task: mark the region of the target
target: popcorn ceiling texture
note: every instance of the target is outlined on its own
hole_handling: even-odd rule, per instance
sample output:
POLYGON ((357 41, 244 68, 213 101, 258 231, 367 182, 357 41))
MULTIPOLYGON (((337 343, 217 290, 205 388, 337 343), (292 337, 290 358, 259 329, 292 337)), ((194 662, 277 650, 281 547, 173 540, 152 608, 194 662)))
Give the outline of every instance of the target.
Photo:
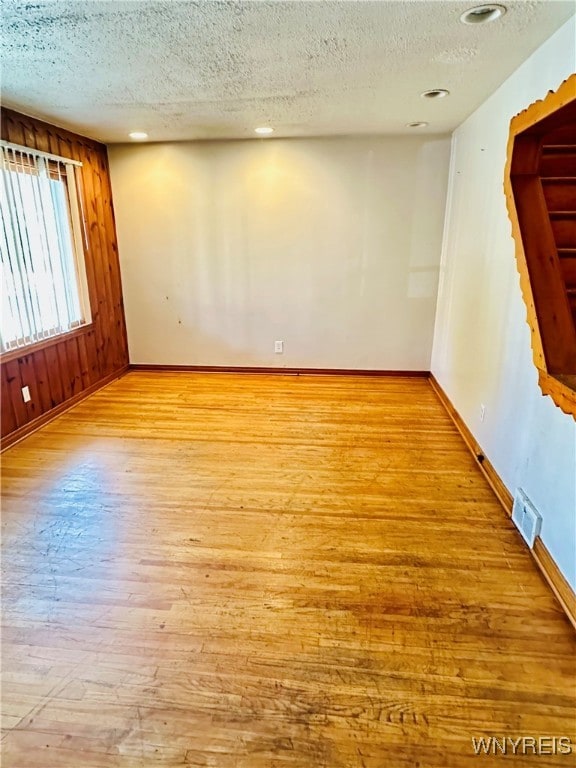
POLYGON ((447 132, 460 123, 575 11, 572 2, 507 1, 509 11, 500 22, 473 26, 461 25, 459 15, 476 2, 443 1, 369 2, 306 1, 246 2, 105 0, 51 0, 37 3, 2 0, 2 91, 5 104, 107 142, 126 141, 128 130, 146 130, 154 141, 253 137, 254 126, 269 122, 280 136, 344 135, 406 132, 406 122, 429 120, 431 131, 447 132), (423 101, 419 92, 436 86, 452 90, 452 96, 439 102, 423 101))

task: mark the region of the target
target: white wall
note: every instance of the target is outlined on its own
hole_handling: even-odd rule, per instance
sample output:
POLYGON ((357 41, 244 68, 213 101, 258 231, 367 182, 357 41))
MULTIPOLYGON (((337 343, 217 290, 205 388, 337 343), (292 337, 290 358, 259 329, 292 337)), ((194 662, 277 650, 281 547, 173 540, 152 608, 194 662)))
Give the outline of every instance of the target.
POLYGON ((449 157, 449 138, 417 136, 404 138, 270 139, 239 142, 182 143, 112 146, 109 151, 131 360, 135 363, 429 370, 449 157), (285 354, 274 355, 274 340, 285 340, 285 354))
POLYGON ((573 71, 576 60, 573 19, 531 56, 454 134, 437 316, 432 365, 433 372, 511 492, 522 486, 543 515, 542 539, 571 585, 576 588, 576 423, 540 394, 530 346, 530 337, 516 269, 513 244, 503 190, 503 176, 510 118, 554 89, 573 71), (486 404, 486 420, 480 421, 480 403, 486 404))

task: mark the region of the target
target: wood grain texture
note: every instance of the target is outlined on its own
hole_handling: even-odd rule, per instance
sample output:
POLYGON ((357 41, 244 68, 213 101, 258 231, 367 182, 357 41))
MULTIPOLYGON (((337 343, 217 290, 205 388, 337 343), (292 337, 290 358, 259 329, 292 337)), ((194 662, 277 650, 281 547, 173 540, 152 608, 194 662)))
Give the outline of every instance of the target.
POLYGON ((522 238, 524 256, 541 339, 546 371, 551 374, 576 373, 576 332, 552 229, 540 178, 537 174, 520 174, 512 176, 511 184, 514 195, 515 209, 522 238))
MULTIPOLYGON (((430 383, 464 440, 508 516, 512 515, 514 498, 493 466, 486 457, 482 448, 477 442, 461 416, 435 377, 431 373, 430 383)), ((576 629, 576 595, 564 577, 541 539, 537 536, 532 553, 537 564, 561 605, 571 623, 576 629)), ((576 380, 569 387, 564 388, 566 392, 573 392, 576 398, 576 380)))
POLYGON ((576 73, 543 99, 534 103, 513 118, 510 125, 504 181, 507 208, 515 244, 516 261, 530 329, 534 363, 539 372, 539 385, 543 394, 548 395, 566 413, 576 418, 575 398, 571 383, 576 374, 576 291, 573 286, 571 265, 564 260, 575 255, 576 181, 573 176, 576 165, 576 73))
POLYGON ((97 384, 128 364, 128 354, 116 236, 106 149, 104 145, 4 108, 1 113, 1 137, 5 140, 83 162, 80 194, 85 218, 86 241, 84 245, 89 294, 93 323, 82 331, 63 336, 61 340, 8 355, 0 360, 2 413, 1 427, 3 439, 97 384), (28 384, 32 397, 31 403, 24 404, 20 388, 28 384))
POLYGON ((129 367, 128 366, 100 379, 94 384, 87 386, 72 396, 53 408, 47 408, 36 418, 13 431, 2 440, 1 452, 3 452, 18 442, 25 438, 82 401, 116 379, 128 372, 129 367))
POLYGON ((430 373, 430 383, 457 428, 478 465, 507 514, 511 516, 512 512, 513 498, 511 494, 485 454, 483 448, 479 445, 474 436, 442 387, 434 376, 430 373))
POLYGON ((536 537, 533 550, 533 555, 541 570, 575 629, 576 629, 576 595, 563 575, 540 537, 536 537))
POLYGON ((554 401, 565 413, 573 414, 576 419, 576 375, 572 376, 552 376, 543 371, 539 371, 539 385, 543 393, 548 393, 553 397, 554 401))
MULTIPOLYGON (((422 379, 130 373, 5 452, 3 459, 3 765, 12 768, 132 768, 146 766, 210 766, 217 768, 464 768, 502 764, 502 757, 474 756, 470 737, 491 734, 568 736, 575 740, 575 639, 571 627, 428 382, 422 379)), ((513 757, 514 766, 570 764, 564 756, 513 757)))

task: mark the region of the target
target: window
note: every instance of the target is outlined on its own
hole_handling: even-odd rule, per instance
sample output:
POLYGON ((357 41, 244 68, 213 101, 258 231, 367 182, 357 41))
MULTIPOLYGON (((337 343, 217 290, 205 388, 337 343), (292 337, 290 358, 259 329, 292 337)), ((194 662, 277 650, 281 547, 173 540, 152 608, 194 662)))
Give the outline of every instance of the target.
POLYGON ((63 334, 91 321, 82 242, 81 215, 76 175, 79 163, 14 145, 0 142, 1 164, 0 210, 2 222, 0 233, 2 296, 1 317, 1 351, 7 352, 63 334))

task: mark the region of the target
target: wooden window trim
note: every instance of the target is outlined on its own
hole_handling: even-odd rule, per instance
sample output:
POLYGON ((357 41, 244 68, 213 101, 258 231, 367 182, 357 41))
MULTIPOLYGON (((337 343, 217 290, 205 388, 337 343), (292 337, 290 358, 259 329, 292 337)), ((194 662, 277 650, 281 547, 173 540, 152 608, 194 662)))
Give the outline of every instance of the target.
POLYGON ((74 329, 61 333, 28 345, 23 346, 0 353, 0 364, 4 364, 56 345, 82 336, 90 332, 93 328, 93 323, 92 321, 74 329))

